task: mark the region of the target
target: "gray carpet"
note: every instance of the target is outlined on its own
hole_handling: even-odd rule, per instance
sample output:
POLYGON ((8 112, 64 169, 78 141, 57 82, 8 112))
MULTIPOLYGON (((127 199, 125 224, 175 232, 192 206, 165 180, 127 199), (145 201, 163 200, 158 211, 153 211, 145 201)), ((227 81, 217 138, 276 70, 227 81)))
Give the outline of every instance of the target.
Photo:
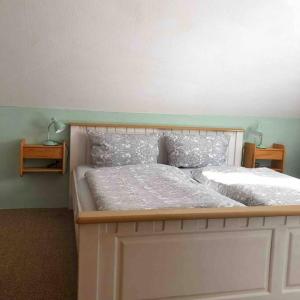
POLYGON ((72 215, 72 213, 66 209, 26 209, 22 210, 0 210, 0 300, 76 300, 76 283, 77 278, 76 253, 72 215))

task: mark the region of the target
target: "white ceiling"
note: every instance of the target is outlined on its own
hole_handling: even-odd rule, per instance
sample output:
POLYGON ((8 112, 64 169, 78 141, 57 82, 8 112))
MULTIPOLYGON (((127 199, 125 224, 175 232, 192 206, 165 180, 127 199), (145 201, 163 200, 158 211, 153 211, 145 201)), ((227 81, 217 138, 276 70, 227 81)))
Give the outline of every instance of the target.
POLYGON ((0 105, 78 108, 106 111, 149 112, 191 114, 289 116, 300 116, 300 0, 106 0, 0 0, 0 105))

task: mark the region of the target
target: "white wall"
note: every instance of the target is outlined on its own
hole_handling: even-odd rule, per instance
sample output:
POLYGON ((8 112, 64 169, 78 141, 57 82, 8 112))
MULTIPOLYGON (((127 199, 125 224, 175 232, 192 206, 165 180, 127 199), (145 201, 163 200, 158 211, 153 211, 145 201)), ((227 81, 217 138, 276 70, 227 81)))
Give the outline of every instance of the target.
POLYGON ((107 111, 151 112, 191 114, 225 114, 280 116, 300 116, 300 0, 0 0, 0 105, 60 107, 92 109, 107 111))

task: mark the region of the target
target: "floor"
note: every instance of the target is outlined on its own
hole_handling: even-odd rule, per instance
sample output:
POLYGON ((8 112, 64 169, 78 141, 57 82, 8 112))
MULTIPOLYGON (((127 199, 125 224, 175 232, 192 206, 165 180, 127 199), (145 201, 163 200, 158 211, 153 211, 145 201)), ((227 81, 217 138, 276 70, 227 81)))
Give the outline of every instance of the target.
POLYGON ((76 300, 76 275, 77 271, 76 260, 76 251, 72 216, 72 212, 66 209, 26 209, 22 210, 0 210, 0 300, 76 300))

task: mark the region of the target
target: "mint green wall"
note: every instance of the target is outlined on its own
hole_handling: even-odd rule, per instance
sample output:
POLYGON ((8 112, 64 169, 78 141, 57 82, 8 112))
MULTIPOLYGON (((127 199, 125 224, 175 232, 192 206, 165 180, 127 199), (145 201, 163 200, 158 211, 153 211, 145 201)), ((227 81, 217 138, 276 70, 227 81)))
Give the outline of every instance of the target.
MULTIPOLYGON (((261 121, 261 125, 265 138, 265 144, 270 144, 276 142, 285 144, 288 152, 286 165, 287 173, 294 176, 300 177, 300 140, 299 136, 300 128, 300 119, 268 118, 242 117, 204 116, 170 115, 148 114, 115 113, 84 111, 55 109, 33 108, 0 107, 0 155, 1 159, 0 170, 0 208, 45 207, 62 207, 67 206, 68 200, 68 174, 64 176, 52 174, 29 174, 21 178, 18 174, 18 167, 19 143, 20 139, 25 138, 30 142, 42 142, 46 137, 47 127, 49 119, 53 116, 66 122, 70 121, 138 123, 182 125, 191 125, 217 127, 239 127, 246 128, 252 125, 257 121, 261 121)), ((64 137, 56 137, 59 138, 68 138, 68 131, 64 137)))

